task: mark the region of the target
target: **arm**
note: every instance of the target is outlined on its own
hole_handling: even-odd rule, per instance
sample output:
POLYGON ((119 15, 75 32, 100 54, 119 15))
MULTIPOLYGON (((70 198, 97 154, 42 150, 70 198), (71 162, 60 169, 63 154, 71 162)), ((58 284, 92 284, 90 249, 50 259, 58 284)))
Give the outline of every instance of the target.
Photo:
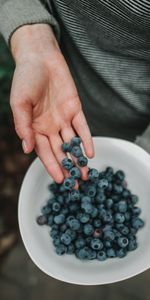
MULTIPOLYGON (((17 29, 12 36, 10 41, 11 49, 16 65, 11 89, 10 102, 13 114, 16 132, 22 141, 23 148, 25 153, 30 153, 34 148, 37 154, 45 166, 48 172, 59 184, 67 174, 61 167, 61 161, 65 156, 61 149, 62 142, 68 142, 71 138, 77 134, 81 137, 86 155, 90 158, 93 157, 94 153, 92 138, 84 115, 79 97, 72 77, 69 69, 60 49, 52 29, 48 24, 35 24, 23 26, 17 29)), ((87 175, 88 167, 82 168, 82 178, 87 180, 87 175)))

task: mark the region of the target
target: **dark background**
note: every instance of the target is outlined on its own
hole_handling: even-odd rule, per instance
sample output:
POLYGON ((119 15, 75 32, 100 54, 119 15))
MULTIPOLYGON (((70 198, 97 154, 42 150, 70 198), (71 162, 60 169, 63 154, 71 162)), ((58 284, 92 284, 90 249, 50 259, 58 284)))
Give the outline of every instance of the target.
POLYGON ((150 271, 147 271, 133 278, 118 283, 107 285, 90 287, 78 286, 64 283, 47 276, 34 265, 30 259, 22 243, 19 233, 17 217, 17 212, 18 196, 22 180, 27 169, 30 164, 35 157, 35 152, 29 155, 25 155, 22 150, 20 141, 15 133, 12 115, 9 104, 9 98, 12 76, 15 67, 9 49, 0 35, 0 300, 22 300, 26 299, 30 300, 53 299, 61 299, 96 300, 101 299, 122 300, 126 299, 139 300, 146 300, 150 299, 149 293, 150 279, 150 271))

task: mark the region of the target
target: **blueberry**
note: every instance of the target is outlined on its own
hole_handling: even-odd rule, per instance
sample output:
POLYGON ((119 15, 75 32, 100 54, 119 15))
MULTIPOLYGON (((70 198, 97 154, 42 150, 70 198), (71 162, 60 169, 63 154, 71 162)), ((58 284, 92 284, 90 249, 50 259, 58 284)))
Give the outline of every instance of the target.
POLYGON ((128 251, 124 248, 120 248, 119 250, 116 250, 116 253, 117 257, 122 258, 126 256, 127 252, 128 251))
POLYGON ((125 220, 128 221, 129 221, 131 217, 131 213, 127 211, 126 213, 125 211, 125 220))
POLYGON ((115 222, 119 223, 123 223, 125 221, 125 217, 124 214, 120 213, 116 213, 114 216, 114 218, 115 222))
POLYGON ((62 243, 66 245, 69 245, 71 243, 71 239, 70 235, 65 232, 64 234, 63 232, 60 238, 62 243))
POLYGON ((129 240, 128 248, 127 246, 128 251, 132 251, 136 249, 137 247, 137 243, 135 239, 131 240, 129 240))
POLYGON ((93 208, 92 204, 87 202, 86 204, 86 202, 84 203, 85 202, 81 203, 81 207, 85 212, 86 213, 90 214, 91 212, 92 214, 93 208))
POLYGON ((104 240, 104 246, 107 248, 111 248, 112 246, 112 242, 108 240, 104 240))
POLYGON ((71 170, 70 168, 70 174, 73 178, 77 179, 81 177, 81 172, 79 168, 75 167, 74 166, 71 170))
POLYGON ((77 160, 77 164, 81 167, 83 167, 87 166, 88 163, 88 159, 84 156, 80 156, 77 160))
POLYGON ((120 232, 124 235, 128 235, 129 231, 129 228, 126 226, 122 226, 124 227, 120 229, 120 232))
POLYGON ((67 250, 67 254, 74 254, 75 250, 75 246, 73 244, 69 244, 71 245, 68 245, 67 250))
POLYGON ((91 198, 88 196, 81 196, 81 203, 91 203, 91 198))
POLYGON ((96 238, 94 238, 91 240, 91 244, 90 244, 92 249, 95 250, 101 250, 103 248, 103 244, 100 239, 96 238))
POLYGON ((71 141, 71 145, 74 146, 79 146, 81 143, 81 138, 76 136, 72 138, 71 141))
POLYGON ((58 195, 60 196, 57 196, 57 201, 58 201, 60 205, 64 204, 64 197, 62 195, 58 195))
POLYGON ((78 209, 78 204, 74 203, 72 204, 70 204, 69 209, 71 213, 74 212, 76 212, 78 209))
POLYGON ((65 188, 65 189, 70 191, 71 190, 72 190, 75 185, 75 179, 71 177, 69 177, 65 179, 63 183, 63 185, 65 188))
POLYGON ((80 146, 73 146, 71 150, 71 154, 75 157, 77 158, 83 155, 82 150, 80 146))
POLYGON ((79 219, 81 223, 87 223, 88 222, 90 218, 89 214, 84 213, 82 214, 81 215, 79 219))
POLYGON ((104 232, 104 239, 109 241, 113 241, 115 239, 115 235, 113 231, 109 230, 108 230, 104 232))
POLYGON ((50 231, 50 236, 53 238, 57 236, 58 236, 58 230, 53 229, 53 230, 50 231))
POLYGON ((52 206, 52 210, 55 212, 59 212, 61 207, 59 203, 58 202, 54 202, 52 206))
POLYGON ((122 248, 125 248, 128 244, 129 241, 127 237, 119 237, 117 241, 118 245, 122 248))
POLYGON ((121 194, 123 190, 122 186, 118 184, 114 184, 113 187, 114 192, 118 194, 121 194))
POLYGON ((47 224, 47 217, 45 215, 41 215, 37 217, 36 221, 38 225, 43 225, 47 224))
POLYGON ((54 222, 54 216, 52 215, 51 214, 48 218, 48 223, 46 223, 50 226, 52 226, 52 225, 54 222))
POLYGON ((64 169, 69 170, 72 168, 73 168, 74 164, 72 160, 66 157, 66 158, 63 159, 61 163, 64 169))
POLYGON ((99 191, 96 195, 95 200, 97 203, 103 203, 106 199, 106 197, 103 191, 99 191))
POLYGON ((142 228, 144 225, 144 221, 141 219, 137 217, 136 219, 136 217, 132 219, 131 222, 133 228, 137 230, 140 228, 142 228))
POLYGON ((54 193, 57 192, 58 188, 58 184, 56 182, 52 182, 52 183, 48 185, 48 189, 52 192, 54 193))
POLYGON ((111 198, 107 198, 106 202, 106 206, 108 209, 112 208, 113 204, 113 200, 111 198))
POLYGON ((85 235, 92 235, 94 231, 94 229, 92 225, 90 224, 85 224, 83 228, 83 233, 84 231, 85 235))
POLYGON ((128 189, 124 189, 122 193, 122 197, 124 198, 128 198, 130 195, 131 194, 129 190, 128 189))
POLYGON ((75 231, 69 228, 64 232, 67 234, 71 237, 71 240, 75 240, 77 236, 75 231))
POLYGON ((114 172, 113 168, 109 166, 109 167, 106 168, 105 173, 112 175, 114 174, 114 172))
POLYGON ((80 227, 80 222, 76 219, 75 218, 69 221, 68 222, 69 227, 73 230, 78 230, 80 227))
POLYGON ((101 188, 105 189, 106 188, 108 187, 108 183, 109 184, 107 179, 103 178, 104 179, 100 179, 98 183, 98 187, 101 188))
POLYGON ((99 218, 101 219, 105 218, 103 217, 107 215, 107 213, 106 209, 100 209, 99 214, 99 218))
POLYGON ((72 201, 76 201, 80 200, 80 194, 79 190, 72 190, 70 194, 70 200, 72 201))
POLYGON ((91 236, 89 236, 85 238, 86 244, 89 246, 93 237, 91 236))
POLYGON ((116 257, 116 253, 114 249, 112 248, 108 248, 106 251, 107 257, 114 258, 112 257, 116 257))
POLYGON ((52 210, 51 207, 50 207, 46 205, 47 206, 43 206, 41 210, 41 211, 43 215, 50 214, 52 210))
POLYGON ((98 238, 102 238, 102 234, 103 234, 102 230, 100 228, 96 228, 94 231, 93 235, 95 238, 100 237, 98 238))
POLYGON ((97 252, 91 249, 88 249, 88 258, 87 256, 88 260, 92 260, 96 258, 97 254, 95 253, 97 252))
POLYGON ((92 218, 95 218, 98 214, 98 209, 95 207, 93 207, 93 210, 90 215, 91 215, 92 218))
POLYGON ((65 188, 62 184, 60 187, 60 193, 61 193, 65 192, 65 188))
POLYGON ((126 201, 122 200, 118 202, 118 211, 121 213, 125 213, 127 210, 127 205, 126 201))
POLYGON ((122 170, 118 170, 115 174, 115 177, 121 181, 123 181, 125 178, 125 174, 122 170))
POLYGON ((137 195, 133 195, 132 193, 131 200, 131 201, 133 205, 138 204, 136 203, 140 200, 139 199, 137 195))
POLYGON ((141 214, 141 208, 137 207, 138 206, 134 206, 132 209, 132 211, 133 215, 137 216, 141 214))
POLYGON ((94 181, 98 178, 99 174, 99 173, 95 168, 91 168, 90 170, 89 168, 88 174, 88 178, 90 181, 94 181))
POLYGON ((86 244, 85 239, 81 238, 77 238, 79 239, 76 239, 75 244, 76 248, 79 249, 83 248, 85 245, 86 244))
POLYGON ((119 230, 118 230, 114 228, 113 227, 113 231, 115 236, 115 240, 119 237, 123 236, 122 235, 119 230))
POLYGON ((97 187, 93 186, 90 185, 87 189, 87 195, 90 197, 94 197, 96 194, 96 188, 97 187))
POLYGON ((62 255, 66 253, 67 252, 67 248, 64 246, 66 245, 60 244, 55 248, 55 250, 58 255, 62 255))
POLYGON ((76 251, 77 257, 81 259, 82 260, 83 259, 87 259, 89 254, 89 250, 88 247, 84 246, 86 247, 79 249, 80 250, 76 251))
POLYGON ((67 228, 67 225, 66 224, 62 224, 60 227, 60 232, 65 232, 67 228))
POLYGON ((55 246, 59 246, 61 243, 60 237, 59 236, 55 236, 53 240, 54 247, 55 246))
POLYGON ((110 211, 107 211, 106 214, 104 214, 101 218, 104 223, 110 223, 113 219, 113 217, 110 211))
POLYGON ((100 261, 105 261, 107 258, 106 252, 102 250, 100 251, 98 251, 97 254, 97 259, 100 261))
POLYGON ((69 213, 69 209, 66 207, 65 207, 61 209, 61 213, 64 215, 67 215, 69 213))
POLYGON ((101 227, 102 223, 100 219, 95 219, 93 223, 94 225, 94 227, 99 228, 101 227))
POLYGON ((72 147, 71 146, 69 143, 64 143, 61 145, 62 151, 66 153, 67 152, 71 152, 72 147))
POLYGON ((63 224, 65 220, 65 216, 62 214, 60 214, 54 217, 54 222, 57 224, 63 224))
POLYGON ((112 225, 111 224, 107 224, 105 225, 104 225, 102 229, 104 231, 102 232, 108 231, 112 231, 112 225))
POLYGON ((56 224, 54 224, 51 226, 52 232, 54 230, 58 230, 59 228, 60 227, 56 224))

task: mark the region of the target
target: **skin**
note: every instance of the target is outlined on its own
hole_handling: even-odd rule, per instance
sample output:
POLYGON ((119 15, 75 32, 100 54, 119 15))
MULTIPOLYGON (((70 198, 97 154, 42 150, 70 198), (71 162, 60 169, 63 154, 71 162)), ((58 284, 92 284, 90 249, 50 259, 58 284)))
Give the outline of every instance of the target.
MULTIPOLYGON (((19 28, 13 33, 10 41, 11 49, 16 65, 12 83, 10 98, 10 103, 13 115, 16 132, 21 140, 24 152, 29 153, 34 149, 46 168, 48 172, 56 182, 61 183, 65 177, 69 176, 68 172, 63 170, 61 166, 61 160, 66 156, 61 149, 61 143, 70 141, 74 135, 79 135, 82 139, 84 151, 88 158, 94 157, 94 150, 92 138, 82 108, 76 87, 66 62, 62 54, 53 32, 50 26, 46 24, 35 24, 33 25, 26 25, 19 28)), ((87 179, 87 175, 88 167, 81 168, 82 174, 82 179, 87 179)))

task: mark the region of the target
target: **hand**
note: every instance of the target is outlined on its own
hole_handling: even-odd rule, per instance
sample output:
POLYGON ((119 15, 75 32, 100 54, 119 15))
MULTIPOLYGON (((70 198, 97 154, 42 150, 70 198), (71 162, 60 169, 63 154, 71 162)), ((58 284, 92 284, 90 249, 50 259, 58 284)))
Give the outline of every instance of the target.
MULTIPOLYGON (((90 131, 83 113, 81 103, 73 80, 68 67, 56 41, 52 30, 49 25, 43 24, 37 24, 33 25, 26 25, 16 30, 11 39, 11 48, 16 64, 12 85, 10 99, 10 104, 12 109, 16 131, 18 135, 23 142, 23 148, 25 153, 30 153, 34 148, 37 154, 45 166, 49 174, 53 177, 56 182, 61 183, 68 172, 63 170, 61 166, 61 160, 66 156, 61 149, 61 145, 64 141, 67 142, 74 136, 78 134, 82 140, 85 153, 91 159, 94 155, 94 149, 90 131)), ((88 167, 82 168, 82 178, 87 180, 87 173, 88 167)))

